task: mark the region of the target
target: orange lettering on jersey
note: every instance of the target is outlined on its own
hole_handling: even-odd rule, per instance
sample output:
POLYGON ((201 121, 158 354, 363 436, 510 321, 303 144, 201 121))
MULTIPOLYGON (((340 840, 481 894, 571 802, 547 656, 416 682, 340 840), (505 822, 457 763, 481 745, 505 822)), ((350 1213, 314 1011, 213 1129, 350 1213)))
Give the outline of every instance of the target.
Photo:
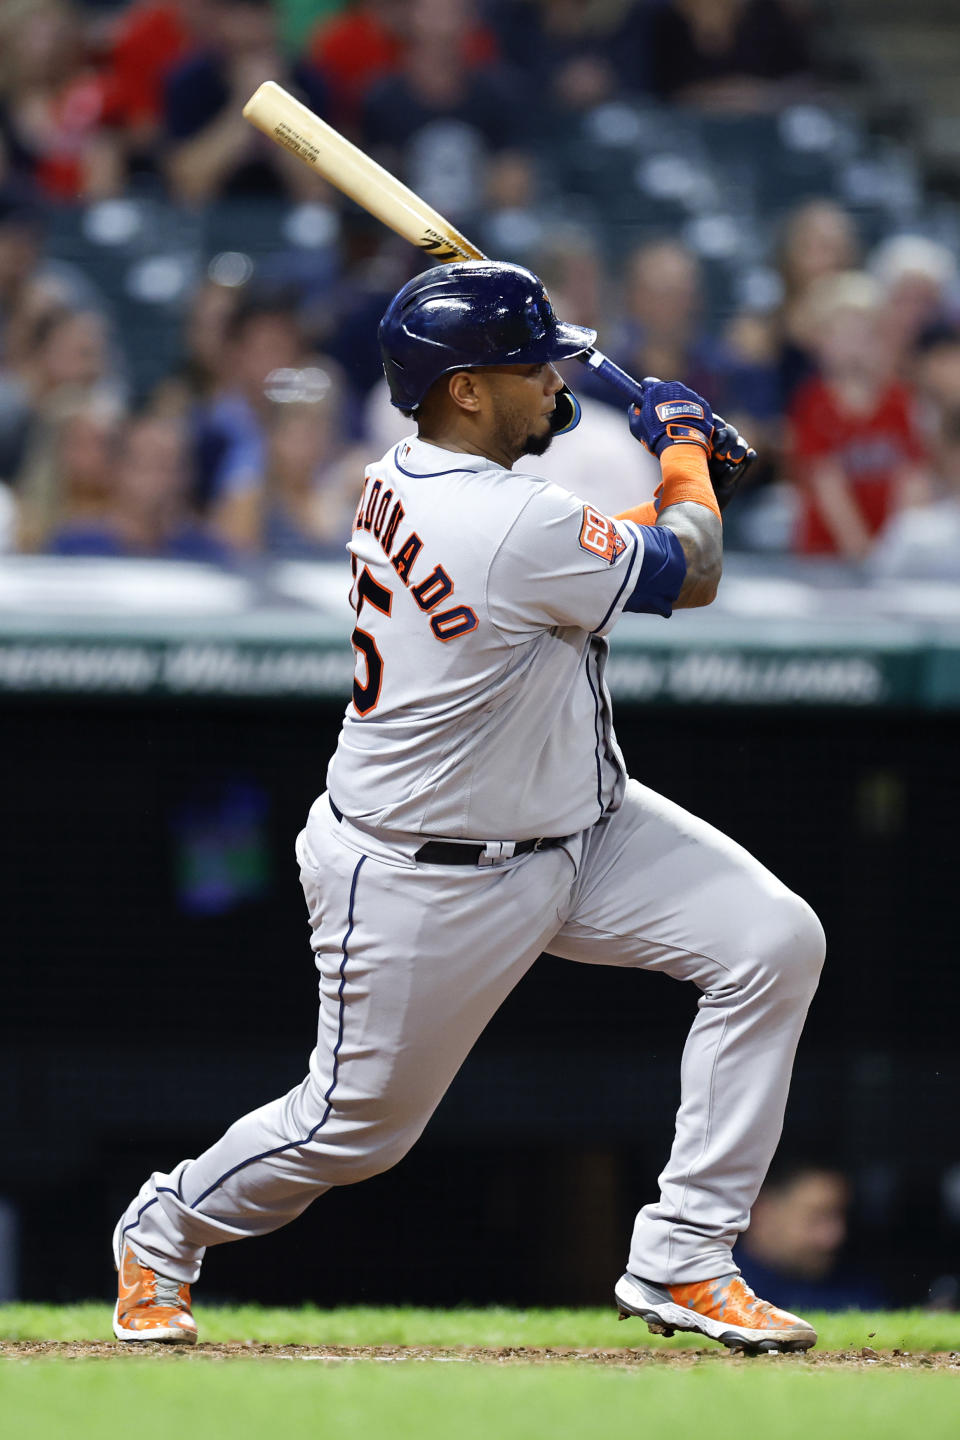
POLYGON ((362 527, 369 531, 372 527, 373 517, 374 511, 381 488, 383 483, 382 479, 376 479, 373 485, 367 503, 362 527))
POLYGON ((409 586, 411 569, 423 545, 422 539, 413 531, 407 538, 391 562, 397 573, 405 585, 409 586))
POLYGON ((619 534, 613 521, 591 506, 586 504, 583 508, 583 521, 579 538, 581 548, 605 560, 612 565, 626 547, 626 543, 619 534))
POLYGON ((398 527, 405 513, 402 503, 398 499, 394 505, 389 521, 380 539, 383 550, 389 556, 398 527))
POLYGON ((453 592, 454 586, 452 581, 442 566, 437 565, 425 579, 412 589, 411 593, 422 610, 428 612, 453 592))
MULTIPOLYGON (((409 533, 395 554, 391 554, 405 510, 402 500, 391 488, 383 489, 384 479, 365 476, 354 528, 371 531, 399 577, 409 589, 420 610, 429 615, 431 632, 440 643, 447 643, 475 631, 480 623, 476 612, 465 604, 441 610, 437 608, 454 593, 454 582, 444 567, 438 564, 416 586, 412 582, 412 571, 423 548, 423 539, 414 531, 409 533)), ((384 662, 370 635, 358 629, 353 636, 355 649, 365 657, 368 672, 360 693, 364 709, 357 708, 360 714, 370 713, 379 698, 379 682, 370 672, 371 664, 381 676, 384 662)), ((352 575, 351 603, 356 610, 364 599, 372 599, 374 586, 381 595, 389 598, 391 592, 377 583, 367 565, 361 571, 357 556, 351 554, 352 575)), ((390 615, 390 606, 381 604, 377 608, 390 615)))

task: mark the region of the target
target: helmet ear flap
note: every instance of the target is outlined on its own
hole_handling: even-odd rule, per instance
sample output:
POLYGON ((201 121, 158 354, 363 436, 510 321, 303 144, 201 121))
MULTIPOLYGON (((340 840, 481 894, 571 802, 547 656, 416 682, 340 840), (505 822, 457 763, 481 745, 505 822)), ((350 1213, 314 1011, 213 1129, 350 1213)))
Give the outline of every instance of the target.
POLYGON ((557 394, 555 398, 555 409, 551 418, 551 428, 554 434, 558 435, 569 432, 579 424, 581 417, 581 406, 574 394, 565 383, 563 387, 557 394))

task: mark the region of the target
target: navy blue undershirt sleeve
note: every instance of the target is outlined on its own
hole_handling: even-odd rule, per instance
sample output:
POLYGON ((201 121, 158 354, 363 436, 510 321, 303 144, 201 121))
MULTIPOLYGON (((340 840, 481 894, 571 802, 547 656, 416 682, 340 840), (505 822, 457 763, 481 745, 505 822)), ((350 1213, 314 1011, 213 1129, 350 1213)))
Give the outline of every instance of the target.
POLYGON ((674 532, 665 526, 641 526, 644 545, 643 558, 637 582, 624 607, 626 611, 657 614, 669 618, 686 576, 686 559, 680 542, 674 532))

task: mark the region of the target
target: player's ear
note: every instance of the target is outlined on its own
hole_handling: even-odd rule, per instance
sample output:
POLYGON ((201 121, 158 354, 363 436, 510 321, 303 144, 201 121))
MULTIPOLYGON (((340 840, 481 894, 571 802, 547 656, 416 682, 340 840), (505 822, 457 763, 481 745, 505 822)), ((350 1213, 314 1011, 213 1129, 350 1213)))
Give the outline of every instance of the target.
POLYGON ((455 403, 459 408, 475 414, 480 408, 480 398, 476 374, 469 370, 457 370, 450 375, 448 381, 448 392, 455 403))

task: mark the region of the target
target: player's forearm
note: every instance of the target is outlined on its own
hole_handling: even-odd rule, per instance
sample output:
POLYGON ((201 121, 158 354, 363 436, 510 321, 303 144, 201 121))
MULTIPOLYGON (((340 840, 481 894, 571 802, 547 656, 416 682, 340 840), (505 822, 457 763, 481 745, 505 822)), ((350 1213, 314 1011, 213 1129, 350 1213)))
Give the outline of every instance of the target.
POLYGON ((722 572, 722 523, 719 516, 697 502, 685 501, 662 509, 656 525, 671 529, 679 541, 687 562, 686 576, 673 608, 695 608, 709 605, 716 597, 722 572))
POLYGON ((661 496, 660 512, 651 501, 622 513, 619 517, 643 525, 663 525, 677 536, 687 562, 686 579, 673 608, 695 608, 709 604, 715 598, 722 572, 722 523, 710 480, 705 454, 694 444, 667 448, 661 459, 663 482, 658 492, 661 496))

